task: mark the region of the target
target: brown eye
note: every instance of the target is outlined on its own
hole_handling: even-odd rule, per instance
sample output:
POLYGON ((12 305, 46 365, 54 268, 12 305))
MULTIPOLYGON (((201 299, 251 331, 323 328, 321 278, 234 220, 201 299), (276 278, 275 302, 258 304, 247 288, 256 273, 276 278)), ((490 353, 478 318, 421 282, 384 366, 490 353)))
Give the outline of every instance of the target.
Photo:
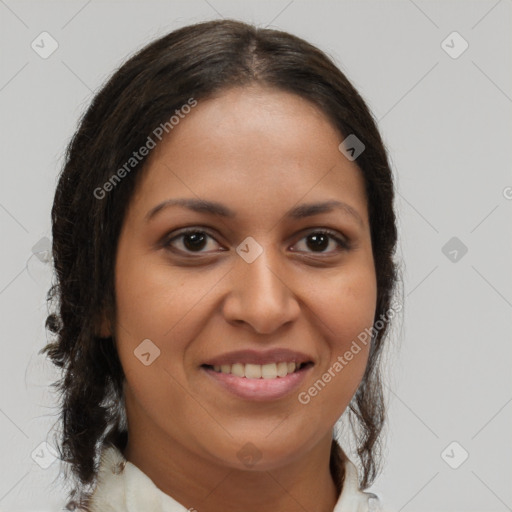
POLYGON ((207 235, 201 232, 193 232, 183 235, 183 244, 187 249, 192 251, 201 250, 205 247, 207 239, 207 235))
POLYGON ((349 250, 349 245, 347 241, 338 236, 336 232, 321 230, 317 231, 311 232, 300 240, 306 240, 305 246, 308 250, 305 252, 324 253, 329 253, 338 252, 340 249, 345 250, 349 250), (335 251, 327 251, 329 246, 334 247, 335 251))
POLYGON ((201 253, 211 252, 209 251, 204 251, 204 249, 208 247, 208 243, 209 239, 214 240, 212 236, 203 230, 195 229, 191 229, 181 232, 164 242, 164 247, 180 252, 201 253))
POLYGON ((306 237, 308 241, 307 243, 308 247, 314 251, 318 251, 323 252, 329 245, 330 241, 330 237, 323 233, 314 233, 316 234, 311 234, 306 237))

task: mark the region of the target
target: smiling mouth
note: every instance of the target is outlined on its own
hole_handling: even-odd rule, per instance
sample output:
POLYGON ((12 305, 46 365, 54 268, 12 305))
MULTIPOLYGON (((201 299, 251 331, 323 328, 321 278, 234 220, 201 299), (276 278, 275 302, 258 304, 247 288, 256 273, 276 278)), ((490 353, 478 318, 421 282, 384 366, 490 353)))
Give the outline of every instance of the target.
POLYGON ((210 365, 204 364, 202 367, 218 373, 233 375, 240 378, 253 379, 274 379, 283 378, 290 374, 297 373, 313 365, 312 362, 297 363, 293 362, 279 362, 260 365, 258 364, 248 364, 240 363, 220 365, 210 365))

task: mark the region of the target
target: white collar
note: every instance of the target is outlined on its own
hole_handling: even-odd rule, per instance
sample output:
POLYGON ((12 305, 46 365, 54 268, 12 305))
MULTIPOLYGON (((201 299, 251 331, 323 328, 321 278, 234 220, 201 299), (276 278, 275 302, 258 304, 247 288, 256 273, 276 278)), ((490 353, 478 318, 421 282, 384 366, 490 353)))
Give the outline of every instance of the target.
MULTIPOLYGON (((114 446, 109 445, 104 448, 101 455, 96 487, 89 505, 91 512, 188 512, 194 509, 187 509, 171 497, 159 489, 145 473, 132 463, 126 460, 122 453, 114 446)), ((372 503, 371 498, 376 497, 371 493, 363 492, 359 489, 357 469, 345 454, 345 477, 342 491, 332 512, 368 512, 372 503)))

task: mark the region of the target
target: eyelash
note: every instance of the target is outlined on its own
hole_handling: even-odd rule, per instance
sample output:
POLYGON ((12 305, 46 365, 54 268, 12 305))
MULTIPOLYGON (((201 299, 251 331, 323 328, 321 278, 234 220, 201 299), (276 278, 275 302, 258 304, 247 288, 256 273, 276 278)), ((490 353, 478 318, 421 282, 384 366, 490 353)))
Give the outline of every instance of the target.
MULTIPOLYGON (((201 228, 187 228, 177 233, 171 238, 167 237, 163 242, 162 246, 167 249, 176 252, 187 254, 196 254, 200 255, 205 254, 209 254, 208 252, 198 251, 192 251, 177 249, 171 247, 172 243, 176 240, 184 237, 190 234, 204 234, 215 240, 215 237, 207 231, 201 228)), ((311 235, 318 234, 325 235, 336 242, 338 249, 346 251, 351 249, 350 243, 342 238, 339 238, 338 232, 323 228, 318 228, 320 229, 313 230, 305 234, 299 241, 311 235)), ((329 252, 322 252, 306 251, 315 254, 321 255, 326 254, 332 254, 333 251, 329 252)), ((304 252, 302 251, 294 251, 297 252, 304 252)))

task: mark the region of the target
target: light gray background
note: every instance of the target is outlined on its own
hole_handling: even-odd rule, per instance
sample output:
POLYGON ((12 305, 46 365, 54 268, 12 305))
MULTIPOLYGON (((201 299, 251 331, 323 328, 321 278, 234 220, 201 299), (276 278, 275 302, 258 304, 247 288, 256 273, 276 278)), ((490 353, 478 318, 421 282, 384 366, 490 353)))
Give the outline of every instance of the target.
MULTIPOLYGON (((235 1, 213 0, 142 2, 0 0, 0 68, 1 156, 0 219, 1 226, 0 305, 2 313, 2 350, 0 360, 0 512, 59 510, 65 496, 57 479, 59 462, 42 469, 53 460, 43 442, 52 443, 51 429, 57 420, 55 397, 48 386, 58 375, 37 352, 45 345, 45 294, 50 282, 49 265, 40 260, 45 237, 50 238, 50 210, 58 171, 63 161, 63 151, 93 93, 125 58, 156 37, 185 24, 226 16, 290 31, 318 45, 335 59, 371 106, 390 153, 396 178, 405 307, 401 327, 395 328, 387 355, 386 388, 390 403, 385 469, 372 488, 383 498, 387 511, 512 511, 512 460, 511 311, 512 307, 510 218, 512 207, 511 143, 512 107, 512 1, 306 1, 235 1), (49 32, 60 46, 48 59, 41 58, 30 46, 43 30, 49 32), (470 46, 457 58, 450 57, 440 44, 456 30, 470 46), (441 248, 455 236, 469 249, 446 257, 441 248), (447 465, 460 463, 464 449, 470 456, 457 470, 447 465)), ((447 40, 452 52, 459 50, 461 42, 452 38, 447 40)))

